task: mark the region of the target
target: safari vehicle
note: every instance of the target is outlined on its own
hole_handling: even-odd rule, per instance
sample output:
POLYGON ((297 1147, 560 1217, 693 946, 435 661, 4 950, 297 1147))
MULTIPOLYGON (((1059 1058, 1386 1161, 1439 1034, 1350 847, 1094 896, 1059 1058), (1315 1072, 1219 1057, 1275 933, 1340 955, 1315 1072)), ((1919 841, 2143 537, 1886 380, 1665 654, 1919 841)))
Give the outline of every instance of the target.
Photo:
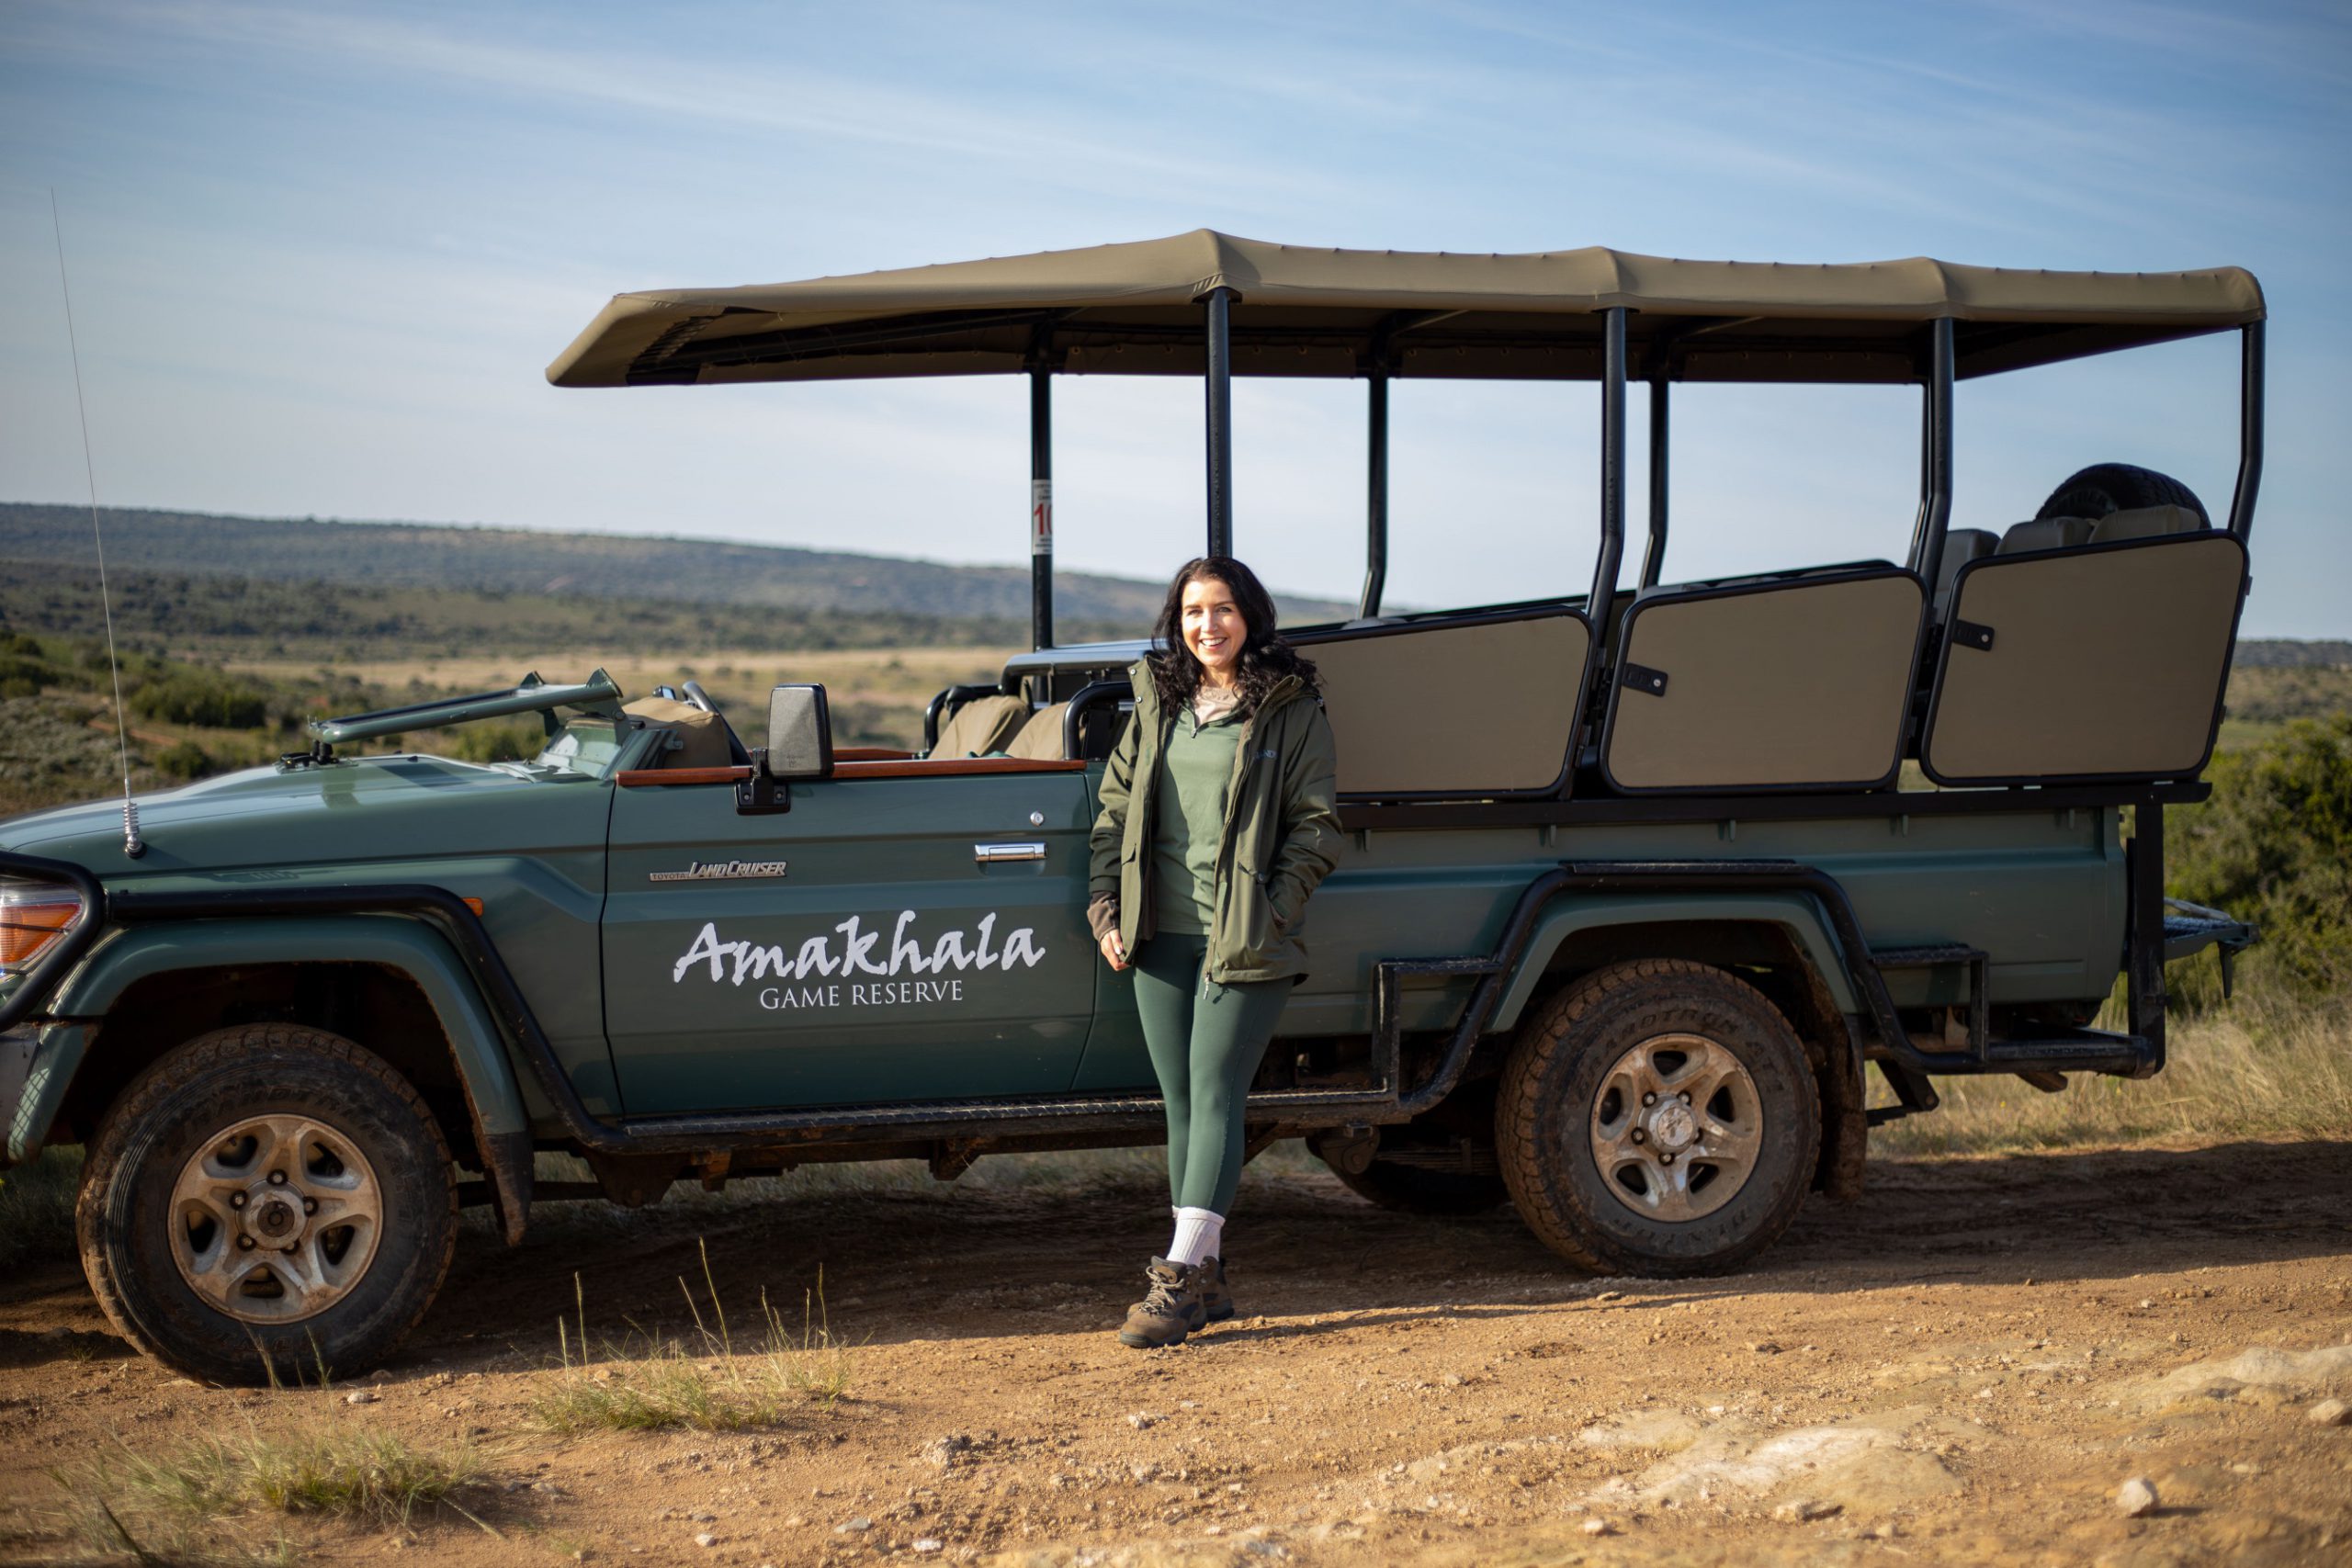
POLYGON ((1358 377, 1369 385, 1368 568, 1358 616, 1290 632, 1317 663, 1340 749, 1345 854, 1310 908, 1310 962, 1248 1103, 1252 1145, 1303 1135, 1352 1190, 1397 1209, 1464 1213, 1504 1202, 1572 1265, 1661 1276, 1736 1269, 1776 1238, 1811 1190, 1856 1194, 1871 1124, 1934 1109, 1939 1076, 2007 1073, 2050 1090, 2078 1072, 2144 1078, 2165 1065, 2165 962, 2251 932, 2162 897, 2165 808, 2201 799, 2243 595, 2261 462, 2264 302, 2245 271, 2075 276, 1907 262, 1836 267, 1702 264, 1592 251, 1506 256, 1341 253, 1198 233, 1151 243, 772 287, 622 295, 549 369, 565 388, 997 373, 1030 378, 1035 639, 990 687, 941 693, 920 754, 834 748, 821 687, 784 684, 747 739, 693 686, 630 703, 602 675, 316 725, 310 752, 152 798, 128 835, 103 804, 0 825, 7 1159, 85 1143, 79 1242, 98 1300, 134 1344, 201 1378, 256 1379, 266 1357, 358 1367, 385 1356, 435 1295, 463 1203, 487 1203, 512 1244, 545 1199, 652 1202, 669 1187, 839 1160, 919 1157, 947 1179, 989 1152, 1157 1143, 1163 1126, 1127 977, 1099 963, 1086 924, 1089 825, 1139 643, 1058 646, 1053 635, 1050 378, 1072 372, 1204 377, 1207 549, 1232 548, 1231 377, 1358 377), (1599 547, 1587 593, 1430 614, 1385 611, 1387 390, 1396 377, 1598 380, 1601 393, 1599 547), (1907 535, 1887 519, 1889 558, 1702 582, 1668 581, 1668 400, 1677 381, 1891 384, 1922 389, 1921 494, 1907 535), (2001 535, 1950 527, 1958 382, 2221 331, 2243 341, 2241 466, 2224 527, 2175 480, 2102 462, 2001 535), (547 750, 527 764, 353 754, 368 739, 509 712, 544 715, 547 750), (1628 385, 1648 389, 1647 536, 1634 588, 1623 589, 1628 385), (534 1183, 537 1150, 582 1155, 594 1183, 534 1183), (2126 1027, 2092 1026, 2122 974, 2126 1027))

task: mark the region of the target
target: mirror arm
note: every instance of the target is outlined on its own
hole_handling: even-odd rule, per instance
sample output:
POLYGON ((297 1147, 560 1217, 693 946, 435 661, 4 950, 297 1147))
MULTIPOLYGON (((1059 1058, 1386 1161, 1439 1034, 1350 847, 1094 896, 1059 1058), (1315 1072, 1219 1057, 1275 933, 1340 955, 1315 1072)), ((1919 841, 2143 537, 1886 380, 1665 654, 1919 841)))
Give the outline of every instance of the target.
POLYGON ((770 771, 768 748, 752 748, 750 776, 736 784, 736 808, 738 816, 787 814, 791 809, 789 782, 775 777, 770 771))

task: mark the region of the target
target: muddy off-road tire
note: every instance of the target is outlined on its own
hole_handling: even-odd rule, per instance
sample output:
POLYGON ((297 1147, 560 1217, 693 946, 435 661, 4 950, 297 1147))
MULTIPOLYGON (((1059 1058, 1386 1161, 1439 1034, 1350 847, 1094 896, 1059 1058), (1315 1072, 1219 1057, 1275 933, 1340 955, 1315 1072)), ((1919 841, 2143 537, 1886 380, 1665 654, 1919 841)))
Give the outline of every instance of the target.
POLYGON ((2061 483, 2036 513, 2037 519, 2067 516, 2097 520, 2115 512, 2163 505, 2177 505, 2189 509, 2210 526, 2211 518, 2200 500, 2187 485, 2161 472, 2122 463, 2103 463, 2086 468, 2061 483))
POLYGON ((349 1040, 297 1025, 266 1024, 220 1030, 191 1040, 149 1066, 109 1111, 88 1152, 74 1216, 83 1268, 107 1317, 140 1350, 203 1382, 234 1384, 352 1375, 385 1359, 423 1314, 440 1286, 454 1250, 458 1202, 450 1154, 435 1121, 412 1086, 387 1064, 349 1040))
POLYGON ((1579 979, 1523 1022, 1503 1076, 1496 1120, 1503 1177, 1519 1213, 1541 1241, 1570 1261, 1602 1273, 1666 1277, 1728 1271, 1751 1259, 1784 1232, 1804 1201, 1816 1163, 1822 1120, 1817 1086, 1800 1040, 1763 994, 1723 970, 1684 960, 1646 960, 1612 965, 1579 979))

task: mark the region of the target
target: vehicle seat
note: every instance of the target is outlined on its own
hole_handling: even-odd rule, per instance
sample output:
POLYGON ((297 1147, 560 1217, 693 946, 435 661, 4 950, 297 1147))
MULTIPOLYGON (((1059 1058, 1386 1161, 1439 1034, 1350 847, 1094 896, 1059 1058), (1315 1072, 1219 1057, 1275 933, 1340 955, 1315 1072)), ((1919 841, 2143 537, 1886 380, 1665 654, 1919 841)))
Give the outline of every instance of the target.
POLYGON ((1031 716, 1003 750, 1008 756, 1031 760, 1066 760, 1063 728, 1069 703, 1059 702, 1039 708, 1031 716))
POLYGON ((1996 553, 2000 544, 1999 537, 1987 529, 1959 529, 1947 532, 1932 598, 1939 612, 1948 600, 1953 581, 1962 567, 1971 561, 1996 553))
POLYGON ((940 730, 938 739, 929 755, 933 758, 953 759, 1002 751, 1030 716, 1027 704, 1018 696, 999 694, 973 698, 956 708, 940 730))
POLYGON ((655 768, 724 768, 748 760, 724 717, 683 701, 650 695, 628 702, 623 708, 627 714, 673 730, 680 743, 677 749, 662 750, 649 765, 655 768))
POLYGON ((2098 544, 2198 532, 2209 526, 2193 510, 2177 505, 2169 504, 2118 511, 2096 522, 2088 542, 2098 544))
POLYGON ((2075 517, 2054 517, 2030 520, 2012 525, 2002 535, 1996 554, 2007 555, 2075 547, 2089 543, 2093 526, 2089 520, 2075 517))

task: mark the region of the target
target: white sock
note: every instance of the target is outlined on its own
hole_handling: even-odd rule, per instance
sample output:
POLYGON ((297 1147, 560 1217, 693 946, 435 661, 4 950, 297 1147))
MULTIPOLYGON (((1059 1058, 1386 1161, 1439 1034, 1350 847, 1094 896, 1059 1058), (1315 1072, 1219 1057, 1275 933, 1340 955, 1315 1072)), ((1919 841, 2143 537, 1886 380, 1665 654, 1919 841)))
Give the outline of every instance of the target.
POLYGON ((1196 1266, 1204 1259, 1221 1256, 1220 1250, 1223 1216, 1203 1208, 1181 1207, 1175 1210, 1176 1221, 1174 1235, 1166 1256, 1169 1261, 1186 1267, 1196 1266))

